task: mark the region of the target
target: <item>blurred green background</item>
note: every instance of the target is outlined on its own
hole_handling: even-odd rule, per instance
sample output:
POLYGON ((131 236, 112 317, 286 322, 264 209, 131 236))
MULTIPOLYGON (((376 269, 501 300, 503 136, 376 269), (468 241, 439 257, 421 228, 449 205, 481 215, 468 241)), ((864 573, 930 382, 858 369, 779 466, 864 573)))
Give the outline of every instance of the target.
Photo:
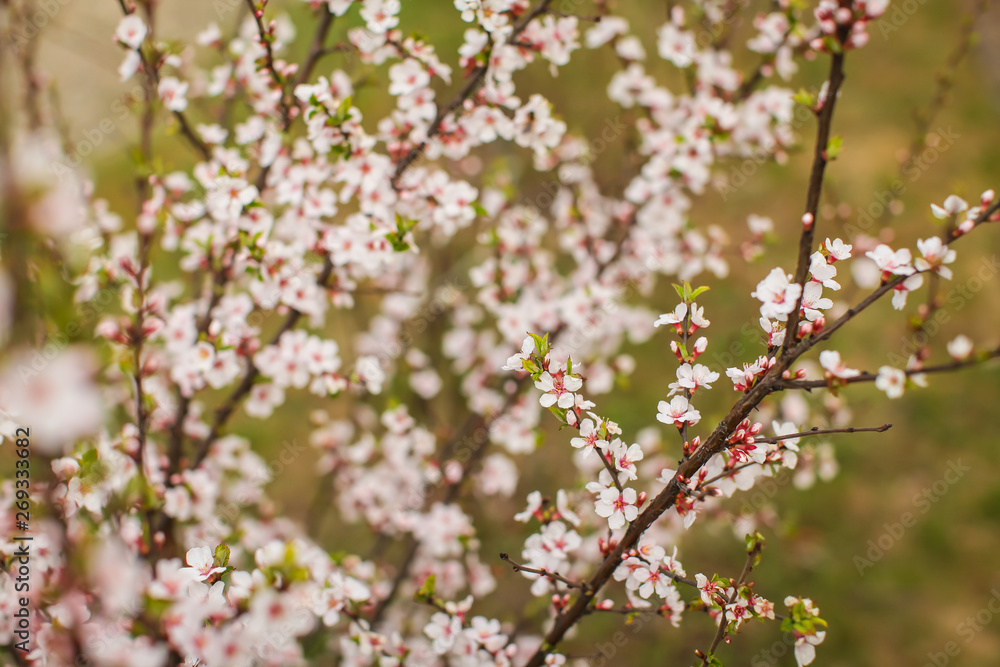
MULTIPOLYGON (((959 624, 981 612, 1000 590, 1000 409, 1000 367, 995 364, 933 379, 931 389, 908 390, 901 400, 889 402, 871 385, 845 390, 857 426, 894 425, 888 433, 834 437, 841 474, 802 492, 784 483, 771 499, 780 519, 762 530, 769 540, 763 564, 754 577, 759 592, 779 602, 786 593, 814 598, 831 626, 817 665, 925 665, 951 641, 961 650, 948 664, 1000 665, 1000 616, 980 614, 981 631, 959 624), (855 560, 907 511, 918 518, 861 577, 855 560), (942 478, 953 460, 971 468, 924 513, 913 496, 942 478)), ((874 24, 869 46, 847 56, 847 77, 833 131, 844 138, 844 152, 829 168, 818 237, 850 236, 846 229, 895 177, 918 128, 914 113, 930 105, 941 69, 960 40, 963 17, 973 9, 973 2, 915 1, 899 4, 906 21, 889 34, 874 24)), ((947 103, 926 130, 958 136, 917 178, 905 177, 901 214, 886 222, 885 241, 913 248, 913 240, 937 231, 928 207, 955 192, 973 203, 983 189, 1000 186, 1000 13, 994 9, 978 19, 979 41, 957 68, 947 103)), ((53 16, 40 42, 39 60, 59 92, 71 137, 79 138, 111 113, 112 103, 130 89, 115 73, 122 54, 110 38, 119 16, 117 2, 72 2, 53 16)), ((726 200, 710 188, 691 212, 697 226, 717 224, 730 231, 733 250, 746 235, 745 217, 752 213, 773 217, 780 238, 796 232, 805 198, 811 148, 792 153, 787 165, 765 165, 726 200)), ((531 67, 519 80, 519 93, 544 92, 574 133, 594 134, 619 113, 603 91, 618 66, 607 50, 578 52, 554 80, 542 64, 531 67)), ((763 351, 738 329, 758 316, 748 292, 775 263, 791 269, 794 247, 786 248, 773 247, 765 262, 747 265, 734 252, 729 258, 734 280, 700 279, 714 288, 699 300, 713 324, 707 363, 722 373, 721 359, 730 343, 742 343, 741 362, 763 351)), ((548 428, 543 447, 524 463, 526 472, 513 499, 473 510, 494 520, 482 552, 519 551, 526 528, 509 520, 532 488, 552 490, 572 484, 553 471, 566 470, 569 434, 548 428)), ((628 351, 640 362, 628 390, 599 398, 598 411, 619 421, 628 437, 650 422, 676 366, 662 336, 628 351)), ((645 624, 609 665, 678 665, 691 663, 693 649, 708 647, 715 632, 707 618, 690 613, 679 630, 660 620, 645 624)), ((852 366, 874 371, 901 350, 909 334, 904 317, 885 302, 867 312, 833 342, 852 366)), ((944 307, 953 317, 932 339, 932 362, 947 360, 943 346, 958 333, 966 333, 985 349, 997 346, 1000 327, 1000 283, 995 272, 968 301, 944 307)), ((138 133, 130 119, 106 135, 91 163, 98 190, 122 214, 134 208, 127 153, 138 133)), ((690 576, 697 571, 735 576, 744 563, 741 545, 726 526, 712 532, 700 521, 685 537, 680 554, 690 576)), ((158 34, 189 40, 211 20, 218 20, 226 35, 244 14, 243 2, 160 2, 158 34)), ((402 28, 430 35, 442 59, 457 68, 456 50, 465 27, 449 1, 406 0, 402 28)), ((302 414, 320 404, 297 395, 276 418, 265 422, 236 420, 232 430, 250 436, 265 459, 276 454, 284 440, 307 441, 308 429, 302 414)), ((792 665, 795 661, 776 624, 751 624, 719 655, 727 665, 792 665)), ((303 520, 313 500, 313 452, 298 459, 271 484, 278 511, 303 520)), ((662 81, 682 83, 655 55, 655 29, 665 17, 665 3, 622 2, 614 10, 628 16, 651 56, 648 66, 662 81)), ((969 281, 981 263, 1000 252, 999 230, 987 227, 957 244, 960 268, 941 293, 969 281)), ((602 154, 594 169, 606 193, 617 195, 634 172, 631 135, 602 154)), ((481 155, 487 166, 501 158, 513 168, 528 199, 542 183, 523 151, 494 147, 481 155)), ((583 633, 565 646, 569 655, 594 653, 594 641, 605 641, 623 622, 618 617, 586 619, 583 633)), ((332 550, 372 538, 326 515, 315 537, 332 550)), ((508 609, 530 599, 527 583, 495 562, 502 593, 488 606, 508 609)), ((354 100, 371 120, 388 110, 390 102, 376 85, 386 77, 382 68, 354 100)), ((735 397, 724 377, 702 401, 703 432, 735 397)), ((311 33, 306 3, 271 3, 268 14, 288 8, 301 26, 294 53, 304 54, 311 33)), ((169 136, 157 137, 157 151, 166 165, 183 166, 191 159, 187 149, 169 136)), ((812 88, 826 77, 827 58, 804 65, 790 86, 812 88)), ((356 77, 371 70, 335 54, 321 63, 318 74, 343 65, 356 77)), ((842 270, 840 300, 850 305, 864 294, 842 270)), ((672 290, 665 283, 648 305, 659 312, 673 307, 672 290)), ((811 119, 799 129, 802 147, 812 146, 815 126, 811 119)), ((438 86, 438 100, 448 100, 460 83, 454 79, 451 87, 438 86)), ((437 405, 436 412, 462 419, 457 405, 437 405)), ((339 40, 356 17, 334 26, 339 40)), ((748 34, 745 20, 733 26, 737 36, 748 34)), ((321 406, 344 415, 348 404, 321 406)), ((753 54, 743 61, 745 71, 758 61, 753 54)), ((574 11, 593 14, 589 2, 574 11)), ((911 294, 911 308, 926 294, 911 294)))

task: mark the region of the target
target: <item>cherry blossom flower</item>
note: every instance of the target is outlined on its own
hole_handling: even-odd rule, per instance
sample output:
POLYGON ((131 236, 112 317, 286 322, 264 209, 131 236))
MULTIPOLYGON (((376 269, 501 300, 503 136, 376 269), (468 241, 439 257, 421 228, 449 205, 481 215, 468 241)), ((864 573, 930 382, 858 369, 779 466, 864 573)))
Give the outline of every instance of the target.
POLYGON ((669 385, 670 391, 670 395, 686 389, 693 393, 700 387, 711 389, 711 383, 719 379, 719 373, 712 371, 707 367, 702 364, 697 364, 693 365, 685 363, 678 367, 677 372, 677 381, 669 385))
POLYGON ((189 549, 186 555, 186 561, 190 567, 181 569, 180 571, 190 573, 195 581, 204 581, 218 573, 225 572, 225 567, 218 567, 214 565, 214 556, 211 548, 206 546, 189 549))
POLYGON ((827 259, 822 253, 817 251, 810 256, 810 275, 812 280, 815 281, 823 286, 836 291, 840 289, 841 285, 832 278, 837 275, 837 269, 831 264, 827 264, 827 259))
POLYGON ((825 247, 830 255, 830 259, 836 261, 847 259, 851 257, 851 251, 853 246, 845 243, 839 238, 835 239, 831 242, 828 237, 825 241, 825 247))
POLYGON ((968 203, 956 195, 949 195, 944 202, 942 207, 935 204, 931 204, 931 209, 934 217, 942 220, 951 218, 968 210, 968 203))
POLYGON ((791 282, 792 276, 779 268, 774 268, 765 279, 759 282, 755 291, 750 294, 761 301, 760 313, 762 317, 771 320, 786 321, 789 314, 794 310, 802 290, 801 285, 791 282))
POLYGON ((633 488, 625 488, 622 492, 612 486, 601 491, 599 498, 595 503, 595 510, 598 516, 607 518, 609 527, 613 530, 621 529, 627 522, 631 522, 638 516, 637 495, 633 488))
POLYGON ((801 301, 801 305, 805 318, 809 322, 815 322, 823 318, 822 310, 827 310, 833 306, 833 302, 828 298, 822 297, 822 287, 819 283, 811 282, 806 284, 801 301))
POLYGON ((148 30, 146 24, 138 14, 134 13, 126 16, 121 19, 117 27, 115 35, 119 42, 130 49, 137 50, 146 37, 148 30))
POLYGON ((704 574, 699 573, 695 575, 696 586, 700 592, 700 596, 703 602, 710 607, 717 604, 716 597, 722 594, 724 590, 719 584, 708 579, 704 574))
POLYGON ((588 417, 581 421, 579 429, 579 436, 575 437, 571 439, 571 445, 575 448, 582 449, 585 456, 589 456, 594 451, 602 452, 608 447, 608 441, 600 436, 600 420, 595 421, 595 418, 588 417))
POLYGON ((638 479, 635 463, 643 459, 644 455, 642 448, 637 442, 627 446, 623 441, 616 439, 611 445, 611 452, 616 470, 620 471, 619 480, 634 480, 638 479))
POLYGON ((665 23, 658 32, 658 50, 661 57, 671 62, 679 68, 688 68, 694 61, 697 50, 693 33, 682 30, 670 23, 665 23))
POLYGON ((424 628, 424 634, 433 641, 433 651, 439 655, 443 655, 451 649, 462 630, 461 620, 457 617, 441 612, 433 614, 430 621, 424 628))
POLYGON ((872 259, 883 273, 907 276, 913 274, 915 270, 911 263, 911 255, 909 250, 905 248, 895 251, 885 244, 879 244, 871 251, 865 253, 867 257, 872 259))
POLYGON ((907 377, 904 371, 888 366, 879 367, 878 376, 875 381, 875 386, 880 390, 886 393, 888 398, 893 399, 901 397, 904 392, 907 377))
POLYGON ((923 276, 919 274, 915 274, 909 276, 901 283, 893 288, 894 291, 892 299, 893 308, 897 310, 902 310, 905 306, 907 300, 907 296, 909 292, 920 287, 923 283, 923 276))
POLYGON ((843 379, 851 378, 860 375, 860 371, 849 368, 842 362, 840 352, 833 350, 826 350, 821 352, 819 358, 821 366, 833 377, 843 379))
POLYGON ((974 349, 974 344, 967 336, 960 334, 947 344, 947 351, 952 358, 957 361, 962 361, 969 358, 974 349))
POLYGON ((663 598, 667 596, 669 590, 673 587, 671 578, 665 573, 661 569, 659 562, 654 562, 649 565, 640 565, 631 572, 631 576, 639 585, 637 590, 639 594, 643 599, 647 599, 655 592, 657 596, 663 598))
POLYGON ((555 405, 560 408, 565 409, 573 407, 576 399, 574 393, 582 387, 582 379, 562 372, 554 376, 545 370, 535 382, 535 386, 545 393, 538 399, 541 406, 546 408, 555 405))
POLYGON ((663 401, 658 402, 658 409, 657 420, 668 425, 672 424, 680 428, 686 424, 691 425, 695 424, 700 420, 701 416, 699 411, 691 407, 689 400, 684 396, 676 396, 669 401, 671 402, 663 401))
POLYGON ((954 262, 956 255, 956 251, 944 245, 939 237, 932 237, 917 241, 917 246, 923 256, 915 260, 914 265, 917 271, 933 271, 945 279, 952 279, 952 270, 943 265, 954 262))
POLYGON ((179 81, 176 77, 164 77, 160 79, 158 87, 158 93, 166 108, 171 111, 182 112, 187 108, 187 100, 186 96, 189 87, 188 83, 179 81))
POLYGON ((676 328, 679 334, 681 326, 684 321, 687 314, 688 307, 686 303, 679 303, 675 308, 673 312, 661 314, 653 326, 656 327, 669 324, 676 328))

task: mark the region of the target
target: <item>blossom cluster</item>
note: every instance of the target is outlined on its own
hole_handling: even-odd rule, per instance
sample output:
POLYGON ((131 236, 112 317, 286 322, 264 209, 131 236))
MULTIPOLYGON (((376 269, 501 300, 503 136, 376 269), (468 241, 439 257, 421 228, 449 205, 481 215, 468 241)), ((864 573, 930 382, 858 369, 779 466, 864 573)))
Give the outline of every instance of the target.
MULTIPOLYGON (((153 2, 127 3, 114 33, 122 81, 142 81, 135 207, 129 215, 85 170, 50 171, 64 153, 55 128, 33 123, 15 141, 0 141, 0 182, 17 204, 12 246, 59 259, 48 269, 12 261, 7 244, 0 265, 0 446, 30 424, 39 464, 52 474, 29 491, 0 480, 0 563, 14 556, 12 507, 18 498, 44 509, 34 524, 31 664, 485 666, 574 664, 556 649, 566 632, 586 613, 653 614, 672 624, 704 622, 703 611, 727 641, 749 620, 780 621, 795 637, 798 664, 810 664, 826 624, 809 598, 787 597, 782 620, 749 576, 763 548, 757 529, 774 520, 767 509, 735 511, 730 499, 791 470, 797 487, 838 471, 832 446, 808 428, 837 430, 851 421, 845 401, 835 392, 854 382, 867 381, 896 398, 907 385, 925 383, 928 350, 912 355, 905 370, 853 368, 857 363, 824 342, 853 315, 832 297, 848 261, 858 285, 904 309, 926 274, 951 279, 957 252, 950 246, 999 214, 992 189, 975 206, 952 194, 931 212, 946 226, 915 244, 919 256, 868 239, 826 238, 793 273, 771 265, 749 296, 759 301, 762 337, 749 359, 724 369, 708 361, 709 331, 722 314, 693 280, 716 283, 730 275, 730 231, 700 223, 695 206, 732 161, 763 154, 782 162, 796 140, 792 86, 801 59, 838 54, 865 44, 866 25, 885 10, 885 1, 821 2, 813 13, 782 1, 751 20, 745 47, 761 56, 757 69, 746 71, 723 42, 700 37, 733 21, 733 6, 698 0, 674 5, 662 26, 634 26, 600 2, 597 18, 556 11, 548 0, 454 0, 463 29, 456 54, 441 52, 421 33, 407 33, 401 0, 311 0, 299 10, 313 19, 307 27, 261 2, 227 34, 213 21, 189 43, 158 35, 153 2), (578 101, 548 99, 543 86, 521 86, 538 69, 543 77, 565 68, 585 48, 618 64, 600 87, 605 97, 631 121, 609 120, 599 145, 567 121, 578 101), (739 578, 693 572, 683 536, 697 521, 722 523, 747 540, 747 567, 739 578), (502 572, 482 543, 520 543, 520 561, 512 564, 546 617, 538 628, 525 629, 490 609, 502 572), (658 399, 636 407, 645 425, 633 426, 600 397, 619 393, 638 368, 628 349, 648 342, 672 366, 658 399), (50 319, 89 305, 94 310, 67 335, 26 326, 25 302, 34 282, 63 297, 50 319), (740 395, 733 409, 714 430, 704 430, 723 371, 740 395), (629 154, 629 171, 616 187, 594 160, 612 143, 629 154), (570 462, 556 489, 526 488, 539 483, 531 454, 570 462), (271 497, 272 485, 294 485, 296 514, 271 497), (677 301, 653 310, 664 277, 676 280, 677 301), (185 159, 150 148, 162 125, 185 159), (818 399, 780 390, 828 388, 818 399), (819 343, 818 361, 794 365, 819 343), (549 433, 542 414, 571 433, 549 433), (527 497, 520 512, 493 511, 527 497)), ((739 257, 762 258, 775 223, 754 214, 739 257)), ((14 580, 0 572, 0 646, 11 643, 14 580)), ((990 356, 967 336, 946 346, 955 367, 990 356)))

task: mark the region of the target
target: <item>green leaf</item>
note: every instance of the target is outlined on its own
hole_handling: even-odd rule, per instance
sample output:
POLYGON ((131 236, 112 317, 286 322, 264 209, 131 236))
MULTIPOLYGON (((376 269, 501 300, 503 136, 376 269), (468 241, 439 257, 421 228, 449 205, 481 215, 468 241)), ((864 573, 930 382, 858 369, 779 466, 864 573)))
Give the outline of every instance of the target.
POLYGON ((827 159, 831 161, 837 158, 841 150, 843 142, 842 137, 836 136, 829 140, 826 149, 827 159))
POLYGON ((414 595, 415 600, 420 601, 428 601, 432 599, 435 593, 436 575, 430 574, 425 580, 422 586, 414 595))
POLYGON ((800 89, 793 97, 793 101, 811 109, 815 108, 817 101, 815 95, 804 89, 800 89))
POLYGON ((224 543, 222 543, 216 547, 214 554, 214 567, 227 567, 228 565, 231 553, 230 547, 224 543))
POLYGON ((709 290, 711 288, 707 286, 702 286, 697 288, 692 291, 691 296, 692 300, 697 298, 701 294, 709 290))

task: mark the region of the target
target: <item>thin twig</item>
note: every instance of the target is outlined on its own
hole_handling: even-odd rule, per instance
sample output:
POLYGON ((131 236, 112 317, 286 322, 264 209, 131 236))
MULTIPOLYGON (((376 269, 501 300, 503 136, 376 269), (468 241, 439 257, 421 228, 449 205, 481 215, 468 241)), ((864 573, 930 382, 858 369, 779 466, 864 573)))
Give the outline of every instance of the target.
MULTIPOLYGON (((728 604, 732 604, 738 596, 740 587, 744 584, 754 566, 754 561, 759 555, 763 547, 763 541, 756 541, 751 549, 747 552, 747 560, 738 580, 734 584, 733 591, 729 596, 728 604)), ((726 605, 722 609, 719 627, 717 632, 707 654, 704 654, 702 658, 702 664, 707 666, 709 657, 713 655, 718 645, 725 635, 728 624, 726 617, 726 605)))
MULTIPOLYGON (((971 367, 1000 356, 1000 347, 991 351, 963 360, 937 365, 903 370, 907 377, 929 373, 947 372, 971 367)), ((829 387, 828 380, 782 380, 775 385, 780 389, 800 389, 809 390, 822 387, 829 387)), ((848 378, 837 378, 838 384, 851 384, 876 381, 879 375, 868 372, 864 372, 858 375, 848 378)))
POLYGON ((556 572, 552 572, 544 569, 539 569, 519 564, 510 558, 507 553, 500 553, 500 559, 510 564, 514 572, 526 572, 540 575, 554 581, 562 583, 570 588, 579 589, 583 591, 587 591, 587 584, 569 579, 556 572))

